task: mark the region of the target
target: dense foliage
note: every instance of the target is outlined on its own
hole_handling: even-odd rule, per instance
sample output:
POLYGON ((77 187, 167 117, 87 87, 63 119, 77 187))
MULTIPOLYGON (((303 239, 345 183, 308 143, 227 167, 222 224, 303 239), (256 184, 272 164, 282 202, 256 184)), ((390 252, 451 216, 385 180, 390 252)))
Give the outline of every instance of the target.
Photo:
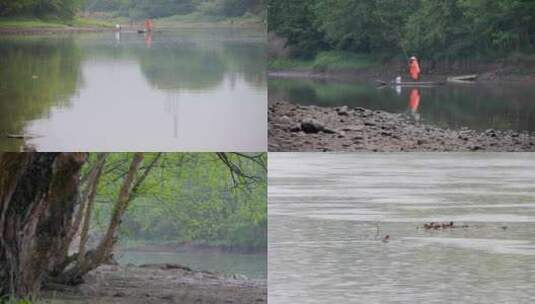
POLYGON ((265 9, 265 5, 264 0, 0 0, 0 17, 5 16, 43 17, 52 18, 71 19, 81 8, 88 12, 114 12, 118 15, 133 18, 143 18, 150 17, 154 18, 193 13, 198 12, 208 15, 227 17, 237 17, 245 15, 246 13, 257 14, 261 14, 265 9))
MULTIPOLYGON (((239 181, 234 180, 227 166, 211 153, 176 153, 163 154, 152 172, 147 178, 126 213, 120 228, 122 241, 188 242, 258 250, 265 249, 267 242, 267 206, 266 202, 267 192, 264 166, 244 158, 238 159, 241 169, 255 179, 239 181)), ((104 229, 113 206, 113 199, 120 186, 120 178, 128 166, 130 154, 110 154, 99 190, 94 220, 95 234, 104 229)), ((157 154, 147 154, 146 158, 149 163, 157 154)), ((265 162, 264 154, 258 161, 265 162)))
POLYGON ((0 16, 16 16, 39 17, 52 17, 66 19, 72 18, 81 6, 83 4, 83 0, 0 0, 0 16))
POLYGON ((268 0, 268 21, 270 31, 288 39, 288 44, 293 47, 294 56, 302 57, 311 56, 322 50, 337 50, 364 53, 417 54, 435 58, 453 56, 471 56, 492 51, 506 53, 514 51, 532 50, 535 45, 535 1, 527 0, 389 0, 268 0))
MULTIPOLYGON (((0 298, 11 295, 20 299, 38 293, 42 286, 49 284, 77 285, 82 283, 84 276, 110 259, 127 211, 133 204, 143 199, 150 200, 137 219, 150 226, 156 226, 166 220, 180 228, 171 231, 179 237, 185 235, 193 239, 220 238, 226 234, 213 234, 221 229, 219 223, 225 218, 230 235, 243 231, 251 231, 255 241, 258 235, 266 234, 266 193, 265 189, 267 166, 265 153, 250 154, 230 153, 183 154, 149 153, 140 152, 115 154, 104 153, 0 153, 0 208, 3 212, 0 218, 0 244, 0 283, 0 298), (108 209, 107 225, 98 230, 92 225, 99 212, 108 209), (149 211, 162 210, 160 216, 150 216, 149 211), (98 240, 88 242, 92 233, 98 233, 98 240), (104 206, 95 206, 97 197, 104 206), (260 234, 254 235, 257 227, 261 228, 260 234), (179 201, 181 206, 175 208, 173 203, 179 201), (183 230, 183 224, 192 228, 183 230)), ((157 233, 157 239, 161 240, 163 234, 157 233)))
POLYGON ((86 9, 89 11, 104 11, 108 12, 113 11, 118 13, 119 15, 134 18, 155 17, 164 17, 174 15, 188 14, 194 12, 200 12, 209 15, 232 17, 236 17, 241 16, 248 12, 250 13, 257 14, 264 10, 264 0, 86 0, 86 9))

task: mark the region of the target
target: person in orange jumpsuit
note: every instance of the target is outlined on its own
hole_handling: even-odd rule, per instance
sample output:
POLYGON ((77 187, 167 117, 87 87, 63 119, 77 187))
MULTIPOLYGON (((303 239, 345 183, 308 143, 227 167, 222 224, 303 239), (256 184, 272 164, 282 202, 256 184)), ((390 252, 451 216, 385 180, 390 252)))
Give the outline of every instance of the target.
POLYGON ((410 58, 409 65, 409 73, 412 79, 416 81, 418 81, 420 77, 420 73, 421 73, 419 65, 417 58, 413 56, 413 57, 410 58))
POLYGON ((152 18, 151 20, 150 18, 145 21, 145 28, 147 32, 152 32, 153 28, 153 23, 152 18))

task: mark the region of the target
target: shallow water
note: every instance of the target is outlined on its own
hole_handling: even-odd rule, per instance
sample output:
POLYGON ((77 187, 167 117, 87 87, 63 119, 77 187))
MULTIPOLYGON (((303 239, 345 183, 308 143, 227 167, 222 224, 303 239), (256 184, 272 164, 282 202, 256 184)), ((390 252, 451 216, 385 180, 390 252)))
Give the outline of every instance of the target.
POLYGON ((169 263, 187 266, 197 271, 203 271, 216 272, 231 275, 235 274, 244 275, 251 279, 260 280, 267 280, 267 259, 266 255, 258 254, 242 254, 227 252, 195 251, 190 250, 164 251, 155 251, 157 252, 147 251, 125 250, 117 254, 118 263, 126 265, 130 263, 135 265, 169 263))
POLYGON ((412 153, 408 154, 297 154, 278 153, 269 156, 269 303, 532 303, 535 299, 535 185, 535 157, 531 154, 458 154, 412 153), (452 221, 469 227, 426 232, 421 226, 430 221, 452 221), (390 235, 392 241, 385 243, 380 240, 386 235, 390 235))
POLYGON ((457 129, 464 127, 479 130, 494 129, 524 131, 535 131, 535 88, 532 84, 514 83, 484 84, 467 85, 463 84, 450 84, 443 86, 412 88, 404 87, 397 90, 391 87, 378 88, 373 84, 355 82, 351 83, 297 79, 269 79, 269 98, 273 101, 283 100, 303 105, 338 106, 362 107, 374 110, 382 110, 394 113, 402 113, 415 120, 431 123, 439 127, 457 129), (419 100, 414 97, 410 97, 419 95, 419 100))
POLYGON ((182 30, 158 32, 148 36, 135 33, 107 33, 37 36, 12 36, 0 38, 0 150, 20 150, 24 144, 42 151, 179 151, 264 151, 266 144, 266 113, 267 91, 265 76, 265 33, 237 30, 182 30), (5 133, 31 136, 23 140, 5 138, 5 133))

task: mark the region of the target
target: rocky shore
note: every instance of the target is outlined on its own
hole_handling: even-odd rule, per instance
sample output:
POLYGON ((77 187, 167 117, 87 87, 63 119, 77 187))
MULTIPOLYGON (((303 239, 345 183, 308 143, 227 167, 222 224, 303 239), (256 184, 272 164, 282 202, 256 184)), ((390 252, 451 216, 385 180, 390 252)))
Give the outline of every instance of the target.
POLYGON ((215 273, 195 271, 183 266, 171 264, 154 264, 138 266, 130 265, 126 266, 106 265, 98 268, 85 277, 85 283, 76 287, 57 286, 45 292, 44 297, 54 303, 112 303, 117 304, 166 303, 201 304, 205 303, 214 304, 224 303, 233 304, 267 303, 267 286, 265 281, 251 280, 241 275, 229 276, 215 273))
POLYGON ((269 104, 268 122, 269 130, 268 134, 269 146, 269 151, 362 151, 385 152, 408 151, 471 151, 512 152, 535 151, 535 132, 519 132, 488 129, 484 131, 479 131, 463 128, 459 130, 443 129, 427 124, 415 121, 407 115, 357 108, 340 107, 332 108, 313 106, 302 106, 279 101, 269 104))

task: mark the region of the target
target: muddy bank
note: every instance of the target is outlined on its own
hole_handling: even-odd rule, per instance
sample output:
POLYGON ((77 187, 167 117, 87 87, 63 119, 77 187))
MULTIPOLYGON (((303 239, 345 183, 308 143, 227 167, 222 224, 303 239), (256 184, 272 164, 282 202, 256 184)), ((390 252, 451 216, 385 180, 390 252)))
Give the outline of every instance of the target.
POLYGON ((274 102, 269 105, 268 122, 269 130, 268 134, 269 146, 269 151, 369 151, 380 152, 411 151, 492 151, 496 152, 535 151, 535 133, 494 130, 490 129, 483 132, 463 128, 459 130, 444 129, 416 121, 406 114, 397 114, 381 111, 373 111, 362 108, 348 108, 347 106, 335 108, 296 105, 285 102, 274 102))
POLYGON ((193 271, 186 267, 169 264, 134 266, 102 266, 86 276, 84 284, 75 287, 53 286, 44 292, 44 297, 58 303, 151 303, 208 303, 212 304, 225 303, 247 304, 254 303, 267 303, 267 286, 265 281, 253 281, 241 276, 234 276, 230 277, 214 273, 193 271))

